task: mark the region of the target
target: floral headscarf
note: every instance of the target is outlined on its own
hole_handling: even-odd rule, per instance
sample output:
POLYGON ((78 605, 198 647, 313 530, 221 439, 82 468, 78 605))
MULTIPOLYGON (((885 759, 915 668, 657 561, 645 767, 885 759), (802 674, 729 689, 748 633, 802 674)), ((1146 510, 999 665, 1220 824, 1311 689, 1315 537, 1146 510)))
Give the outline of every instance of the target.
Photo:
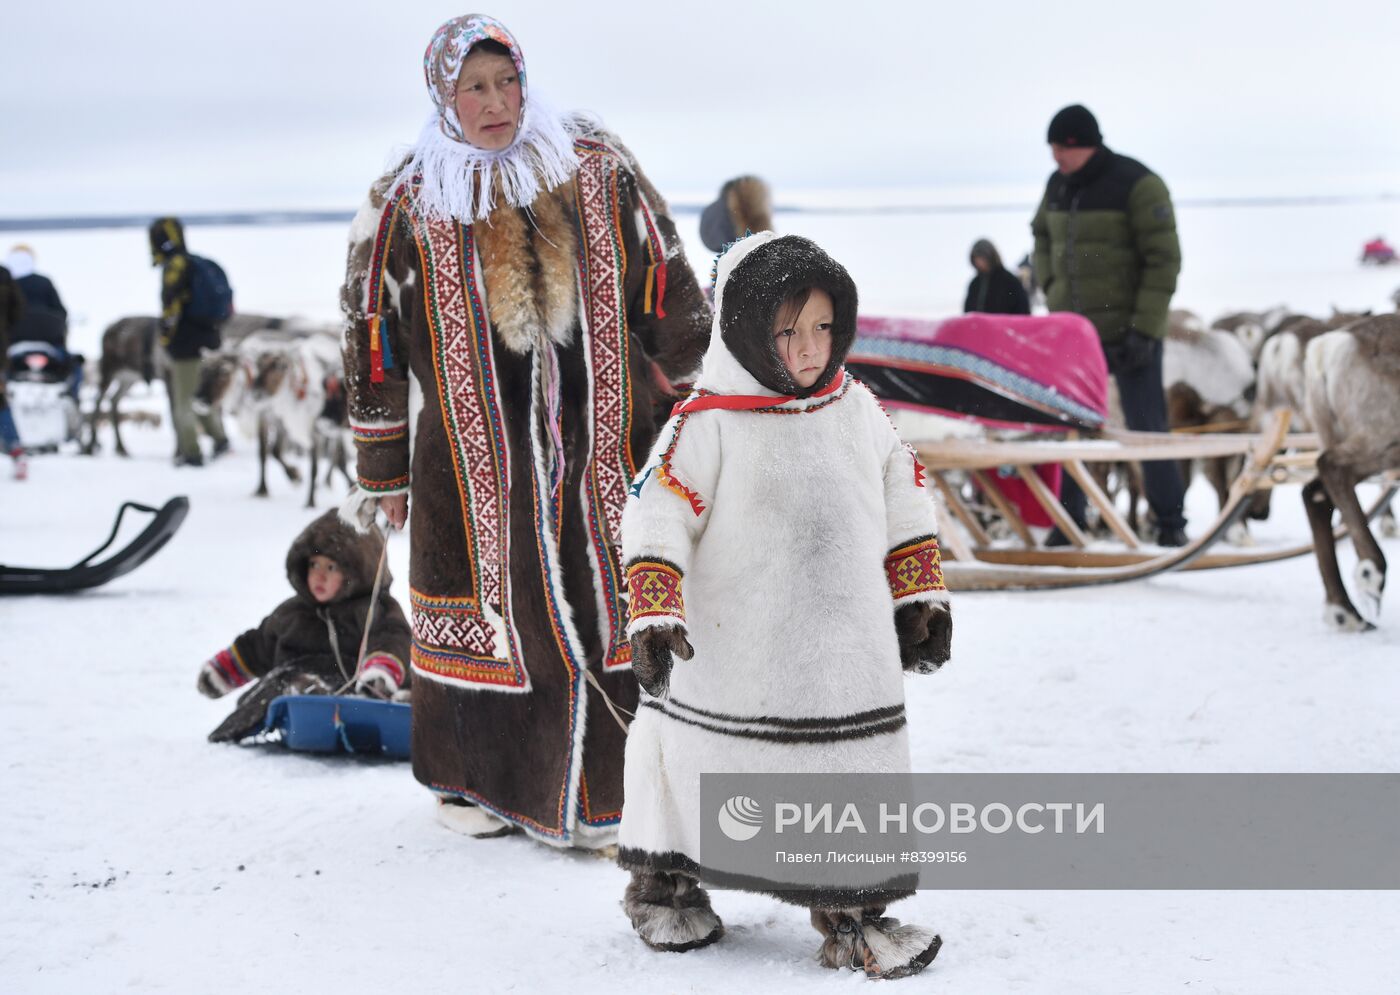
POLYGON ((570 179, 578 167, 572 136, 563 119, 544 106, 537 96, 527 96, 525 65, 518 43, 501 23, 484 14, 469 14, 447 21, 434 34, 424 55, 424 74, 434 111, 395 181, 416 187, 415 199, 421 212, 430 219, 459 221, 464 224, 486 217, 497 205, 497 196, 511 206, 526 207, 541 193, 570 179), (503 150, 487 150, 468 143, 456 112, 456 85, 462 64, 474 46, 489 39, 506 46, 519 76, 521 92, 521 112, 513 141, 503 150))
POLYGON ((522 54, 515 39, 501 23, 488 15, 468 14, 449 20, 434 33, 424 54, 424 73, 430 96, 436 108, 444 134, 458 141, 467 141, 456 114, 456 92, 457 80, 463 63, 472 48, 483 41, 495 41, 507 48, 519 77, 522 112, 527 103, 527 78, 522 54))

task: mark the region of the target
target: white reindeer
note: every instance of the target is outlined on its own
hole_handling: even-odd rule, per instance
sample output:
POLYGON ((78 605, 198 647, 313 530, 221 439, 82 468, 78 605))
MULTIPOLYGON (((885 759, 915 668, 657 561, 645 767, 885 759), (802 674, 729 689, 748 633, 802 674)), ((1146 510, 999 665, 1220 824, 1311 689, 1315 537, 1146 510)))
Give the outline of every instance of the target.
POLYGON ((1325 620, 1336 628, 1348 631, 1372 630, 1375 624, 1357 610, 1347 593, 1337 561, 1331 518, 1337 508, 1355 546, 1358 560, 1352 580, 1370 619, 1378 615, 1386 577, 1386 560, 1371 530, 1355 493, 1357 483, 1375 474, 1400 469, 1400 314, 1386 314, 1359 320, 1314 338, 1306 347, 1303 370, 1306 415, 1322 442, 1317 478, 1304 488, 1303 496, 1326 593, 1325 620))

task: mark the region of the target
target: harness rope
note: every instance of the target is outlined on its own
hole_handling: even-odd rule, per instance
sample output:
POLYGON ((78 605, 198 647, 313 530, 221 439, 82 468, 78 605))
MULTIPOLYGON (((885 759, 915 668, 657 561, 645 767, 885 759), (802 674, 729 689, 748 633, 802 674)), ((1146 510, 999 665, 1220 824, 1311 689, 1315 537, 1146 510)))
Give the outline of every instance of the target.
MULTIPOLYGON (((335 693, 339 695, 352 686, 359 677, 365 660, 374 611, 381 588, 387 554, 389 525, 386 521, 383 531, 381 552, 375 572, 370 601, 368 606, 354 674, 348 677, 346 684, 342 685, 335 693)), ((343 675, 345 672, 332 629, 332 645, 335 649, 337 662, 343 675)), ((327 617, 328 627, 330 624, 329 615, 327 617)))

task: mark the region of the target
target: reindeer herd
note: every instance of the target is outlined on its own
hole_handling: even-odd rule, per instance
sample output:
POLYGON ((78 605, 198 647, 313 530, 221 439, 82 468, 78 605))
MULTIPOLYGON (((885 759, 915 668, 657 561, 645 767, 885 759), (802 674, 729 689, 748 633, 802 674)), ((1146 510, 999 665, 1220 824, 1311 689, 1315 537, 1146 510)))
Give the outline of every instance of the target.
MULTIPOLYGON (((1372 628, 1385 586, 1386 561, 1355 494, 1356 484, 1375 475, 1400 470, 1400 314, 1338 313, 1322 318, 1277 308, 1263 312, 1235 312, 1207 324, 1189 311, 1174 311, 1163 360, 1164 385, 1172 429, 1256 431, 1269 411, 1291 408, 1294 430, 1317 433, 1322 443, 1315 479, 1304 488, 1303 497, 1326 592, 1326 620, 1337 628, 1354 632, 1372 628), (1337 510, 1358 551, 1352 583, 1364 612, 1350 599, 1337 562, 1332 518, 1337 510)), ((326 486, 337 470, 352 484, 347 466, 346 413, 337 327, 292 320, 237 314, 223 330, 224 348, 205 358, 196 402, 220 408, 260 443, 257 496, 268 495, 266 464, 270 457, 295 484, 302 476, 288 457, 295 451, 310 457, 308 507, 314 506, 320 461, 327 461, 326 486)), ((156 318, 132 317, 116 321, 103 335, 96 401, 88 418, 84 452, 95 449, 97 422, 107 404, 117 453, 126 455, 116 406, 135 383, 161 376, 161 357, 150 350, 156 318)), ((1239 465, 1226 460, 1206 461, 1203 470, 1223 505, 1239 465)), ((1248 514, 1256 520, 1268 516, 1268 491, 1260 494, 1248 514)), ((1135 524, 1139 490, 1126 473, 1131 518, 1135 524)), ((1396 535, 1395 517, 1387 506, 1382 523, 1387 535, 1396 535)))
MULTIPOLYGON (((1323 319, 1278 308, 1267 312, 1240 312, 1219 318, 1208 328, 1190 312, 1173 312, 1172 329, 1164 349, 1164 379, 1172 428, 1212 424, 1224 428, 1258 428, 1267 412, 1285 408, 1293 410, 1293 429, 1318 433, 1321 443, 1316 476, 1303 490, 1303 499, 1326 592, 1325 620, 1338 629, 1361 632, 1375 627, 1369 620, 1378 613, 1386 579, 1386 560, 1354 491, 1358 483, 1378 474, 1400 471, 1400 314, 1334 313, 1323 319), (1337 560, 1332 518, 1337 510, 1358 554, 1352 582, 1364 612, 1349 598, 1337 560)), ((1206 467, 1223 503, 1231 472, 1227 469, 1206 467)), ((1382 524, 1387 535, 1396 535, 1395 515, 1387 505, 1382 524)), ((1267 516, 1267 492, 1251 511, 1252 518, 1267 516)))
MULTIPOLYGON (((267 497, 267 460, 277 462, 290 482, 300 483, 302 473, 289 457, 304 453, 309 459, 307 507, 314 507, 321 462, 326 462, 325 486, 329 486, 336 471, 353 484, 348 467, 347 419, 338 326, 238 313, 223 326, 221 349, 203 357, 195 405, 219 410, 239 424, 245 436, 259 440, 259 475, 255 496, 267 497)), ((115 322, 104 331, 94 404, 85 421, 83 452, 91 455, 97 448, 97 425, 104 418, 112 425, 115 452, 125 457, 118 404, 135 384, 164 377, 165 356, 154 344, 159 320, 153 317, 126 317, 115 322)))

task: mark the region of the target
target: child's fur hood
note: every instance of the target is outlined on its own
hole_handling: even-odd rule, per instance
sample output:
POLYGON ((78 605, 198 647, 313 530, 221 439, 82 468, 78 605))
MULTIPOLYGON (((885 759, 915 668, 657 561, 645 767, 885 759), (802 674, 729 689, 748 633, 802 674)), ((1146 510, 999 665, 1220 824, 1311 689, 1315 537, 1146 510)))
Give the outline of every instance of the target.
POLYGON ((711 341, 698 386, 721 393, 754 393, 749 383, 777 395, 807 398, 829 385, 843 364, 856 336, 857 290, 847 271, 811 240, 798 236, 759 232, 739 240, 720 257, 716 266, 715 315, 711 341), (830 294, 834 306, 831 357, 820 378, 809 388, 799 388, 779 356, 771 328, 783 301, 805 288, 820 288, 830 294))
MULTIPOLYGON (((383 539, 376 530, 361 534, 342 522, 333 509, 320 516, 307 526, 293 542, 287 555, 286 566, 288 579, 300 598, 314 605, 316 602, 307 585, 307 574, 312 555, 323 555, 337 562, 344 576, 344 584, 333 602, 342 602, 369 595, 373 589, 374 577, 383 547, 383 539)), ((386 561, 381 587, 383 593, 389 590, 391 578, 386 561)))

